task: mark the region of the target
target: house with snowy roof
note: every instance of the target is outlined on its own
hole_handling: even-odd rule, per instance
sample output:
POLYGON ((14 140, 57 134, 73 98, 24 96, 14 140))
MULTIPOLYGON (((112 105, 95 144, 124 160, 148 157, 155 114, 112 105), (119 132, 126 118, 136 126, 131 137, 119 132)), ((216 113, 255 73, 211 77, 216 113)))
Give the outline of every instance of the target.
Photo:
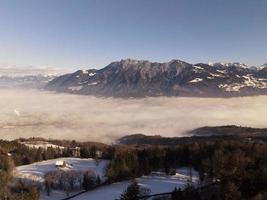
POLYGON ((66 167, 67 163, 63 160, 59 160, 55 162, 57 163, 55 164, 57 168, 59 168, 66 167))

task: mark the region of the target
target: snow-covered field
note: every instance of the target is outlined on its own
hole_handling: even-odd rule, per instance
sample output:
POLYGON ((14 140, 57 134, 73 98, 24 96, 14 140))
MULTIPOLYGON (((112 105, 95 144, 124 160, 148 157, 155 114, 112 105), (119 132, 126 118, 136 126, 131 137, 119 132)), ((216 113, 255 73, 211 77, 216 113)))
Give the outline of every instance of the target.
POLYGON ((60 168, 60 170, 73 170, 77 171, 82 172, 89 170, 93 171, 93 172, 101 178, 104 179, 104 170, 109 161, 107 160, 100 160, 97 162, 93 159, 68 158, 57 158, 59 159, 54 159, 35 163, 27 165, 17 167, 14 172, 15 176, 15 177, 22 178, 35 181, 42 182, 44 181, 44 176, 46 173, 59 170, 56 166, 56 162, 59 161, 64 161, 72 166, 60 168))
MULTIPOLYGON (((180 168, 182 169, 177 169, 177 171, 176 175, 170 176, 156 175, 146 176, 136 179, 141 187, 143 187, 147 188, 151 190, 151 194, 162 193, 167 192, 171 192, 175 187, 180 188, 184 187, 190 181, 189 170, 186 168, 180 168)), ((113 200, 119 197, 127 187, 130 182, 131 181, 123 181, 125 182, 120 182, 105 186, 98 188, 92 191, 87 192, 81 195, 74 198, 72 199, 75 200, 89 200, 87 199, 94 200, 113 200)), ((195 170, 192 173, 192 179, 193 183, 197 183, 198 181, 198 174, 195 170)))

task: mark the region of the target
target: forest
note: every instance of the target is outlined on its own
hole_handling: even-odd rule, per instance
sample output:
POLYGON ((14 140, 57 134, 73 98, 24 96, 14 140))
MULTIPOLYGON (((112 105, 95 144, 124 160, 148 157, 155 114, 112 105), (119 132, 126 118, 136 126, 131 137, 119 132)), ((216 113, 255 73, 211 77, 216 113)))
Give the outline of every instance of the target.
MULTIPOLYGON (((203 142, 194 142, 190 144, 170 145, 107 145, 95 143, 81 143, 74 141, 61 141, 61 145, 66 145, 67 149, 62 152, 55 148, 40 149, 35 149, 29 148, 17 141, 8 141, 0 140, 0 199, 4 200, 15 199, 39 199, 39 189, 34 185, 26 184, 22 181, 13 182, 12 171, 14 167, 44 160, 62 157, 72 157, 71 151, 68 151, 68 147, 75 146, 80 146, 80 158, 92 158, 96 157, 96 150, 102 150, 102 159, 109 159, 110 163, 105 171, 107 178, 106 184, 124 180, 132 180, 143 175, 146 175, 153 171, 162 170, 167 174, 171 174, 175 168, 186 166, 198 170, 201 184, 216 184, 216 189, 212 187, 200 192, 189 186, 183 191, 173 188, 173 192, 172 199, 190 199, 186 194, 194 194, 198 195, 200 199, 250 200, 258 199, 256 200, 266 199, 267 191, 267 145, 264 143, 251 143, 240 141, 222 140, 203 142)), ((96 176, 93 183, 88 171, 83 177, 81 187, 88 190, 93 188, 96 184, 96 176)), ((128 199, 122 196, 122 199, 128 199)), ((196 196, 191 197, 196 199, 196 196)))

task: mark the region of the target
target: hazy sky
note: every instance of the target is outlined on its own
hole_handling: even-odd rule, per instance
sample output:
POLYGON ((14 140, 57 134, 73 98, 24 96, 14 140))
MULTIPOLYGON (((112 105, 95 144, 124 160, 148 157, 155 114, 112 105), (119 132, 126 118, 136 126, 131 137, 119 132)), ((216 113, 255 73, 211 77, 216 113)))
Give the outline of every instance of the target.
POLYGON ((267 22, 266 18, 267 0, 261 0, 137 0, 47 0, 43 1, 37 0, 0 0, 0 64, 9 64, 21 66, 29 65, 44 66, 90 68, 100 68, 112 61, 124 58, 148 59, 154 61, 167 61, 174 58, 181 59, 192 63, 214 61, 237 61, 247 63, 251 65, 260 65, 267 61, 267 22))

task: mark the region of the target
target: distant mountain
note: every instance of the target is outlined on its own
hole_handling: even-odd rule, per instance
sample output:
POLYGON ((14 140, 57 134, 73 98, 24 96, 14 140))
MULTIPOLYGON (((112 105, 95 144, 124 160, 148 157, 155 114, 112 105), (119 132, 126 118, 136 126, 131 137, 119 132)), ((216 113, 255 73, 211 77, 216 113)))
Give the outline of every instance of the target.
POLYGON ((57 76, 64 74, 70 71, 64 68, 58 68, 43 66, 20 66, 4 64, 0 64, 0 88, 12 88, 16 87, 17 88, 42 88, 49 82, 57 76))
POLYGON ((266 67, 263 68, 259 71, 258 76, 258 77, 265 78, 266 80, 267 74, 267 65, 266 63, 266 67))
POLYGON ((226 63, 218 62, 216 63, 209 63, 210 66, 217 67, 234 67, 245 68, 249 68, 249 66, 245 65, 247 64, 236 62, 230 63, 226 63))
POLYGON ((57 76, 51 75, 32 75, 14 76, 10 76, 4 75, 6 76, 0 76, 0 88, 38 88, 38 89, 42 88, 50 81, 56 77, 57 76))
POLYGON ((196 129, 187 133, 190 135, 197 136, 232 136, 230 135, 239 136, 263 136, 263 135, 267 136, 267 128, 258 128, 244 127, 231 125, 229 126, 225 126, 211 127, 207 126, 196 129))
POLYGON ((99 70, 94 69, 86 70, 80 70, 74 73, 60 76, 51 81, 46 85, 45 89, 61 92, 65 92, 77 94, 111 97, 135 97, 158 96, 186 96, 209 97, 225 97, 255 95, 267 95, 267 68, 252 68, 240 63, 224 63, 206 64, 204 63, 192 64, 179 60, 172 60, 166 63, 148 62, 150 61, 126 59, 117 62, 113 62, 104 68, 99 70))
POLYGON ((197 142, 218 141, 239 141, 255 143, 267 143, 267 129, 251 128, 247 127, 231 126, 221 126, 217 127, 204 127, 196 129, 187 133, 189 137, 164 137, 157 135, 153 136, 149 136, 141 134, 128 135, 118 139, 116 142, 117 144, 132 145, 172 145, 189 144, 197 142))
POLYGON ((266 63, 262 65, 263 68, 267 67, 267 63, 266 63))
POLYGON ((45 76, 52 76, 61 75, 65 73, 70 72, 69 69, 63 68, 59 68, 44 66, 21 66, 6 64, 1 64, 0 62, 0 76, 18 77, 29 76, 35 76, 40 75, 45 76))

